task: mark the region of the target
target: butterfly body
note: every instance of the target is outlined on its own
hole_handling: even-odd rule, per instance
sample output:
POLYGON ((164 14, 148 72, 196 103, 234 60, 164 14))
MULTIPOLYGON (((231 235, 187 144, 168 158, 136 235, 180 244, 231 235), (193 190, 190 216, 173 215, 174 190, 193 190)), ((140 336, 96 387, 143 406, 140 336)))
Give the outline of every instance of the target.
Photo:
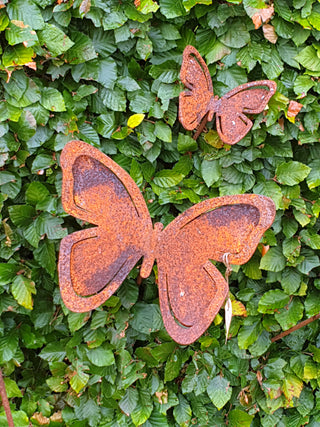
POLYGON ((115 162, 95 148, 81 141, 71 141, 65 146, 60 159, 63 172, 62 203, 66 212, 96 226, 74 232, 63 239, 60 246, 59 263, 59 284, 64 303, 71 311, 84 312, 97 308, 116 291, 139 260, 143 259, 140 269, 140 277, 148 277, 156 259, 158 270, 158 283, 160 307, 165 327, 172 338, 180 344, 188 344, 196 340, 210 325, 228 295, 228 285, 219 271, 210 260, 222 262, 225 254, 229 254, 229 263, 240 264, 247 262, 253 253, 263 233, 273 222, 275 210, 272 200, 266 197, 252 194, 219 197, 205 200, 189 208, 163 229, 163 224, 157 223, 153 226, 144 198, 132 178, 115 162))
POLYGON ((224 143, 232 145, 240 141, 250 130, 253 124, 246 114, 257 114, 262 112, 265 108, 271 97, 276 92, 276 83, 269 80, 264 80, 243 84, 230 91, 219 99, 219 97, 214 95, 211 78, 208 68, 200 54, 194 47, 189 45, 184 50, 181 70, 180 75, 181 80, 188 90, 181 93, 179 97, 179 119, 184 128, 188 130, 195 130, 202 122, 211 121, 215 113, 216 117, 216 127, 220 138, 224 143))

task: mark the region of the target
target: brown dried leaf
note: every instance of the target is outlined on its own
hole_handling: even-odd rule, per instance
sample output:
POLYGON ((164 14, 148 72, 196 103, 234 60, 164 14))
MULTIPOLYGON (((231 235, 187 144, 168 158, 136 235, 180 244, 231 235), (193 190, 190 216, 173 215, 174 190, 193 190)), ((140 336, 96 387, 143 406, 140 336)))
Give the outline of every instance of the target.
POLYGON ((91 7, 91 0, 83 0, 80 5, 79 10, 80 14, 85 14, 89 12, 91 7))
POLYGON ((269 41, 274 44, 276 43, 278 38, 277 34, 276 34, 273 26, 269 24, 264 24, 262 28, 263 29, 264 37, 269 41))
POLYGON ((24 29, 22 28, 27 28, 28 26, 29 25, 25 25, 23 21, 15 20, 10 21, 16 26, 19 26, 17 27, 24 29))
POLYGON ((50 425, 50 419, 44 416, 43 415, 41 412, 37 412, 32 415, 32 421, 36 421, 40 426, 45 426, 50 425))
POLYGON ((62 423, 63 422, 62 413, 61 411, 58 411, 56 412, 50 416, 50 421, 55 422, 56 422, 62 423))
POLYGON ((271 18, 274 14, 274 7, 272 4, 271 6, 267 8, 259 9, 258 10, 252 17, 252 20, 255 26, 255 29, 258 29, 262 24, 263 23, 267 23, 271 18))
POLYGON ((168 391, 164 390, 164 391, 154 393, 157 398, 160 404, 167 404, 168 402, 168 391))
POLYGON ((29 62, 23 65, 27 66, 27 67, 32 69, 36 71, 37 67, 36 62, 32 61, 30 62, 29 62))
POLYGON ((291 100, 289 104, 287 115, 287 117, 296 117, 296 116, 300 111, 303 106, 302 104, 295 101, 291 100))

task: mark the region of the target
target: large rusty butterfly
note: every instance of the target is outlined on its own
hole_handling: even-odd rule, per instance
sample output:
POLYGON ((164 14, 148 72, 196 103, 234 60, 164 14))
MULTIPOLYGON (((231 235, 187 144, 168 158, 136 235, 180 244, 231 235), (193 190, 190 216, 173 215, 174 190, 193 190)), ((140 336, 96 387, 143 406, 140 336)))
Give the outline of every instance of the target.
POLYGON ((218 95, 214 97, 211 77, 207 66, 200 54, 193 46, 189 45, 184 49, 180 78, 188 90, 180 93, 179 100, 179 120, 185 129, 190 130, 198 129, 194 137, 195 140, 202 131, 207 121, 211 121, 216 114, 216 128, 220 138, 226 144, 232 145, 240 141, 250 130, 253 124, 246 114, 257 114, 262 112, 276 90, 276 83, 269 80, 264 80, 246 83, 233 89, 219 99, 218 95))
POLYGON ((254 194, 227 196, 202 201, 182 213, 164 229, 161 223, 153 224, 142 194, 130 175, 112 160, 97 149, 81 141, 71 141, 64 148, 61 157, 61 165, 63 170, 62 201, 64 210, 69 214, 97 226, 72 233, 61 241, 59 259, 59 279, 62 297, 65 304, 71 311, 84 312, 98 307, 116 291, 129 273, 143 256, 140 274, 144 279, 150 275, 155 258, 157 260, 160 307, 165 327, 172 338, 177 342, 184 345, 194 342, 210 325, 228 295, 228 285, 219 271, 209 260, 221 262, 227 253, 231 264, 242 264, 248 261, 255 250, 264 231, 272 225, 276 208, 270 198, 254 194))

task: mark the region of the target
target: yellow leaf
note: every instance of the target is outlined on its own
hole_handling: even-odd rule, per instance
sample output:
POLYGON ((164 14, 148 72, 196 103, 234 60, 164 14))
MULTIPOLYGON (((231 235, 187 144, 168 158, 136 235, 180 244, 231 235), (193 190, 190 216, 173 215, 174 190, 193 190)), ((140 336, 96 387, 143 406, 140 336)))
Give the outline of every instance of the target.
POLYGON ((214 319, 214 323, 216 326, 220 324, 223 320, 222 316, 219 314, 218 313, 214 319))
POLYGON ((247 317, 247 312, 245 306, 239 301, 235 300, 233 301, 232 302, 232 313, 234 316, 238 316, 247 317))
POLYGON ((127 122, 127 126, 130 128, 134 128, 140 125, 143 120, 145 116, 144 114, 135 114, 131 116, 130 116, 127 122))
POLYGON ((283 392, 289 403, 292 401, 293 397, 295 397, 299 398, 301 392, 303 387, 303 383, 299 378, 292 374, 287 373, 285 377, 282 388, 283 392))

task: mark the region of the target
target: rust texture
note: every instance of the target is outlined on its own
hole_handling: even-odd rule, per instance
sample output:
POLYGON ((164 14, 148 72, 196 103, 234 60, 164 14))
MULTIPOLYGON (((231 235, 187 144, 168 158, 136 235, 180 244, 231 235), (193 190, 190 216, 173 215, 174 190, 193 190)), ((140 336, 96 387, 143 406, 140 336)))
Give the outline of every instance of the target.
POLYGON ((276 83, 269 80, 264 80, 252 82, 241 85, 230 91, 219 99, 219 96, 214 96, 211 78, 207 65, 197 50, 192 46, 188 45, 184 50, 181 70, 180 75, 181 80, 188 90, 181 93, 179 99, 179 120, 185 129, 190 130, 198 129, 194 137, 195 140, 202 131, 207 121, 211 121, 216 114, 216 128, 220 138, 226 144, 232 145, 240 141, 250 130, 253 124, 252 122, 246 115, 262 113, 270 99, 276 90, 276 83))
POLYGON ((242 264, 248 261, 255 250, 262 235, 274 220, 275 208, 273 201, 266 197, 254 194, 227 196, 206 200, 193 206, 180 215, 164 229, 161 223, 152 224, 145 201, 138 187, 129 175, 111 159, 92 146, 80 141, 70 141, 61 154, 61 164, 63 171, 62 201, 65 212, 97 226, 72 233, 61 241, 59 259, 59 280, 62 297, 67 307, 72 311, 83 312, 96 308, 112 295, 119 287, 132 268, 143 258, 140 270, 141 278, 149 277, 155 258, 158 266, 158 281, 160 305, 165 327, 173 339, 180 344, 189 344, 195 341, 210 325, 228 295, 228 285, 219 271, 209 260, 223 262, 227 253, 230 264, 242 264))
POLYGON ((12 415, 10 408, 10 404, 8 398, 3 377, 2 371, 0 368, 0 395, 6 416, 8 424, 8 427, 15 427, 12 415))

